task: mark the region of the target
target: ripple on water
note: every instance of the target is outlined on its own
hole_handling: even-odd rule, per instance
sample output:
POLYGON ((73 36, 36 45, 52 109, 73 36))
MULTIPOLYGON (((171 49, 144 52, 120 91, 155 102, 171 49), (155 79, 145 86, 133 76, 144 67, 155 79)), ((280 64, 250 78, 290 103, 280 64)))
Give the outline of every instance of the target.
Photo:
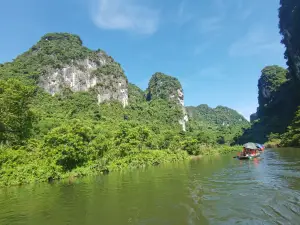
POLYGON ((189 184, 190 196, 206 218, 213 224, 300 224, 300 197, 299 190, 294 190, 290 188, 291 181, 287 177, 299 181, 300 174, 294 171, 299 162, 290 163, 279 161, 276 153, 271 153, 270 159, 266 154, 264 161, 260 161, 258 166, 252 166, 246 163, 238 166, 232 165, 219 171, 214 173, 210 176, 199 178, 195 177, 189 184))
POLYGON ((283 158, 278 151, 265 151, 263 159, 256 161, 240 161, 225 156, 219 161, 212 163, 210 161, 193 163, 190 167, 182 166, 156 168, 119 174, 115 173, 110 175, 84 179, 70 184, 44 185, 29 188, 24 187, 14 190, 12 188, 0 193, 0 224, 18 225, 22 224, 26 225, 53 224, 60 225, 64 224, 81 225, 111 224, 138 225, 203 225, 262 224, 266 225, 273 224, 295 225, 300 223, 300 189, 299 158, 283 158))

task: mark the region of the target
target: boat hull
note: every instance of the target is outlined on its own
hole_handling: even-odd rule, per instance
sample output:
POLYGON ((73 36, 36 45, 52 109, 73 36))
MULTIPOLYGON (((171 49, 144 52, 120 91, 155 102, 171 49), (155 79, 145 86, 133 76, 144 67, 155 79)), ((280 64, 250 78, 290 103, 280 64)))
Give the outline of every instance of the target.
POLYGON ((252 160, 250 159, 256 158, 260 156, 260 154, 255 154, 257 155, 252 155, 240 156, 236 157, 240 160, 252 160))

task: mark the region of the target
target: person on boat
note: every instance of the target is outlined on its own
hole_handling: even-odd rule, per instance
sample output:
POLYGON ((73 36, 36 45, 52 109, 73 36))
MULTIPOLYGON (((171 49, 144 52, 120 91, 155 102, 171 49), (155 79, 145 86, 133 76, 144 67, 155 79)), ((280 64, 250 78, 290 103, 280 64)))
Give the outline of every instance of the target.
POLYGON ((242 156, 245 156, 246 154, 246 149, 247 148, 243 147, 242 156))
POLYGON ((256 143, 256 147, 258 148, 258 151, 263 151, 264 150, 264 146, 262 144, 256 143))

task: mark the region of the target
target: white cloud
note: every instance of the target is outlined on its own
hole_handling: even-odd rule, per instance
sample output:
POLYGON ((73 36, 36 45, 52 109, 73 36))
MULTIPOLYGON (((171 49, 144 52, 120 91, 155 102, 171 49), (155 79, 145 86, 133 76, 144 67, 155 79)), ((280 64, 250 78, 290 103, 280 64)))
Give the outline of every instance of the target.
POLYGON ((178 11, 178 16, 181 17, 185 14, 184 13, 186 2, 185 0, 181 1, 181 3, 179 4, 178 11))
POLYGON ((212 17, 204 18, 200 20, 200 32, 203 33, 207 33, 212 32, 218 30, 222 27, 221 24, 222 20, 221 17, 219 17, 215 16, 217 17, 212 17))
POLYGON ((178 8, 177 17, 178 15, 178 20, 177 20, 180 25, 182 25, 190 21, 193 17, 193 15, 191 13, 187 12, 187 0, 182 0, 179 5, 178 8))
POLYGON ((252 7, 248 4, 245 3, 249 3, 248 1, 244 0, 237 0, 236 4, 237 16, 239 20, 246 20, 251 14, 252 16, 253 11, 252 7))
POLYGON ((158 28, 159 22, 159 14, 158 10, 152 9, 143 5, 137 0, 92 0, 92 18, 94 23, 99 27, 103 29, 122 30, 131 31, 142 34, 152 34, 156 32, 158 28))
POLYGON ((264 53, 281 53, 283 48, 284 47, 280 44, 280 40, 275 39, 273 34, 271 34, 267 33, 266 29, 264 29, 260 27, 256 27, 255 29, 250 29, 246 35, 232 44, 229 48, 229 55, 233 57, 240 56, 249 56, 258 55, 264 53))
POLYGON ((237 18, 239 20, 246 20, 253 12, 252 7, 249 7, 249 4, 246 4, 252 1, 242 0, 213 0, 213 4, 214 8, 217 10, 219 17, 221 14, 223 18, 228 17, 229 14, 234 14, 237 18))
POLYGON ((245 10, 241 12, 240 17, 241 20, 245 20, 250 17, 248 16, 251 16, 252 12, 252 10, 250 9, 245 9, 245 10))

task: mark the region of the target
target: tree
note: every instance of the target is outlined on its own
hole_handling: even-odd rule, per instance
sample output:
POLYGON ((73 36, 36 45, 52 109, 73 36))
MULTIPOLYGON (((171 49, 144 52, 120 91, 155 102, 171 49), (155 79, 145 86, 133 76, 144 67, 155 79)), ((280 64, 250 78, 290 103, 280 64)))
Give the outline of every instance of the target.
POLYGON ((288 128, 288 130, 283 136, 282 144, 285 146, 290 146, 299 147, 300 145, 300 106, 299 109, 295 114, 295 117, 292 124, 288 128))
POLYGON ((203 129, 202 131, 198 132, 197 137, 198 142, 204 144, 212 144, 212 145, 217 143, 217 140, 216 133, 212 132, 208 130, 204 131, 203 129))
POLYGON ((70 124, 63 124, 62 126, 55 128, 45 136, 43 148, 46 153, 48 157, 55 161, 56 165, 62 166, 65 171, 71 170, 77 167, 77 166, 81 166, 96 154, 95 149, 89 146, 89 144, 93 138, 92 133, 92 129, 86 126, 82 123, 76 120, 70 124))
POLYGON ((29 137, 31 132, 32 124, 34 117, 33 113, 30 109, 30 103, 35 90, 34 87, 30 86, 23 85, 22 82, 16 79, 10 79, 6 81, 0 80, 0 122, 1 126, 0 133, 0 142, 19 143, 29 137))

